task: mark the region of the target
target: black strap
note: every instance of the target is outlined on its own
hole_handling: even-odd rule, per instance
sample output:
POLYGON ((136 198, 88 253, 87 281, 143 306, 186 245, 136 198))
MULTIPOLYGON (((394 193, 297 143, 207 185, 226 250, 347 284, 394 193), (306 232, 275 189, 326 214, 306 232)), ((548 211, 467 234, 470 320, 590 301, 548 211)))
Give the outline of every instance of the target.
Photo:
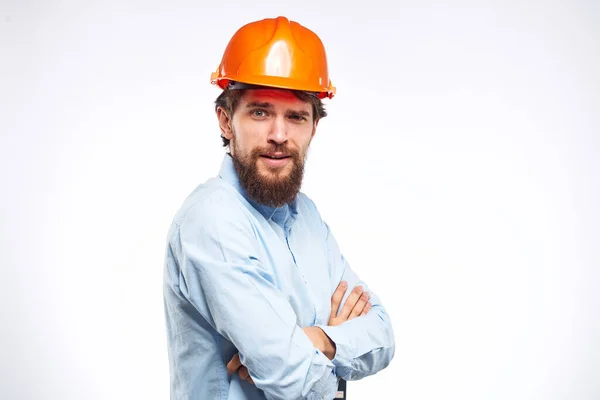
POLYGON ((347 389, 347 384, 345 380, 340 378, 338 385, 337 393, 335 399, 341 399, 345 400, 347 399, 346 395, 347 389))

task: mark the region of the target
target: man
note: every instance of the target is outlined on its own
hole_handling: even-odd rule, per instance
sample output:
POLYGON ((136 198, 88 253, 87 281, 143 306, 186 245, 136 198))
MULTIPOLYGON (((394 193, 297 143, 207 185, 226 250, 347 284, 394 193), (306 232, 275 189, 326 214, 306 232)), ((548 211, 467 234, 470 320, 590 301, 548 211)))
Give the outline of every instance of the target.
POLYGON ((224 90, 216 102, 216 113, 224 144, 230 150, 225 156, 218 176, 197 187, 186 200, 175 217, 169 233, 164 280, 164 290, 171 379, 171 397, 175 399, 331 399, 335 397, 339 378, 355 380, 375 373, 389 365, 394 353, 394 336, 389 318, 379 299, 352 271, 339 251, 336 241, 311 200, 300 191, 306 154, 320 119, 326 115, 321 99, 335 94, 328 75, 325 51, 320 39, 310 30, 283 17, 250 23, 239 29, 230 41, 212 81, 224 90))

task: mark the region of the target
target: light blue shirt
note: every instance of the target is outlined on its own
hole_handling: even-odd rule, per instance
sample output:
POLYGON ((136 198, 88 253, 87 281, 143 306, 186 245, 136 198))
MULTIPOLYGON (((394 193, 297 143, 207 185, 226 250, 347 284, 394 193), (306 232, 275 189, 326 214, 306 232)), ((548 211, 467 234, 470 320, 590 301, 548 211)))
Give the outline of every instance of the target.
POLYGON ((240 186, 230 155, 226 154, 219 175, 198 186, 185 201, 175 217, 168 235, 164 280, 164 296, 171 380, 171 399, 182 399, 334 399, 339 376, 347 380, 355 380, 375 373, 388 365, 394 354, 394 336, 389 317, 379 299, 349 267, 328 227, 322 220, 313 202, 301 192, 293 202, 280 208, 267 207, 250 200, 240 186), (327 326, 333 292, 342 279, 349 283, 348 295, 353 287, 360 284, 371 294, 372 308, 368 314, 334 326, 327 326), (301 328, 309 326, 320 326, 337 346, 333 361, 315 348, 301 328), (250 373, 255 385, 227 373, 226 366, 237 351, 250 373))

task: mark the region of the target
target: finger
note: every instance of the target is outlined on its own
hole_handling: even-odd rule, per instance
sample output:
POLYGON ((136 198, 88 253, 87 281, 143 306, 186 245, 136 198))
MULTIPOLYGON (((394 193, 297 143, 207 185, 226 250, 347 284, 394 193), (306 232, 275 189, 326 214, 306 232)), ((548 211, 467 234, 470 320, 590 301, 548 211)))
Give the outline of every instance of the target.
POLYGON ((241 380, 246 380, 249 378, 249 374, 248 369, 244 366, 242 365, 238 370, 238 374, 241 380))
POLYGON ((363 292, 359 299, 352 310, 350 315, 349 318, 350 319, 357 317, 361 314, 367 303, 370 298, 370 294, 367 292, 363 292))
POLYGON ((368 302, 365 306, 363 310, 360 315, 360 316, 367 315, 369 311, 370 311, 372 307, 372 303, 368 302))
POLYGON ((242 365, 239 357, 239 353, 236 353, 232 358, 227 365, 227 370, 229 374, 232 374, 239 369, 242 365))
POLYGON ((250 375, 247 380, 248 380, 248 382, 254 385, 254 381, 252 379, 250 375))
POLYGON ((364 290, 361 286, 356 286, 348 297, 343 307, 338 316, 344 320, 347 320, 352 310, 356 304, 362 294, 364 290))
POLYGON ((338 314, 340 304, 347 289, 347 281, 341 281, 338 285, 335 291, 332 296, 331 301, 331 310, 330 319, 335 318, 338 314))

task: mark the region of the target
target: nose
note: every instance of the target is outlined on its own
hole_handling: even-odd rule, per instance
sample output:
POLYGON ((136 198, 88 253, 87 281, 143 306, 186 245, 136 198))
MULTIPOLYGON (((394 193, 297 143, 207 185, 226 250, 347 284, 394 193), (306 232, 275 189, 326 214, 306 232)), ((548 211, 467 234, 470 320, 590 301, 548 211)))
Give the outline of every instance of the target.
POLYGON ((270 143, 281 144, 285 143, 287 140, 287 132, 285 120, 282 115, 281 117, 274 118, 269 131, 268 140, 270 143))

